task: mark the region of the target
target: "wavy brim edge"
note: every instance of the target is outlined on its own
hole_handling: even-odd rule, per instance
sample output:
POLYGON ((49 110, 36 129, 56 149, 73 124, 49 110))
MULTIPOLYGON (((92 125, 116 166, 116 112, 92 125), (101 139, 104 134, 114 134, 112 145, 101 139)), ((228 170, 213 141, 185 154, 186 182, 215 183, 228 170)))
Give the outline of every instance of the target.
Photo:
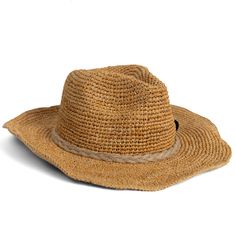
POLYGON ((179 123, 179 128, 177 132, 177 136, 181 143, 181 147, 178 152, 166 159, 153 162, 141 163, 118 163, 94 159, 77 155, 66 151, 59 147, 52 141, 51 132, 57 119, 58 110, 59 106, 55 106, 46 108, 39 108, 28 111, 7 122, 4 126, 6 128, 27 146, 30 150, 41 158, 47 161, 61 170, 64 174, 73 179, 111 188, 120 189, 153 190, 160 190, 189 178, 200 173, 223 166, 228 163, 231 155, 231 150, 229 146, 220 136, 214 124, 207 119, 188 110, 177 106, 172 105, 174 116, 179 123))

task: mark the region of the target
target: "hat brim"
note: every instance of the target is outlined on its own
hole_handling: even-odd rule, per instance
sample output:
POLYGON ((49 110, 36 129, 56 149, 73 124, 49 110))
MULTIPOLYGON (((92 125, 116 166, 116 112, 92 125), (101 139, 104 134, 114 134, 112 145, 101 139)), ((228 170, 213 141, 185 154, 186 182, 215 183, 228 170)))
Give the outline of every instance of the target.
POLYGON ((9 121, 4 126, 27 146, 33 152, 41 158, 47 161, 58 168, 66 175, 73 179, 111 188, 122 189, 155 190, 159 190, 189 178, 202 172, 220 167, 224 165, 229 161, 231 154, 231 150, 229 146, 220 136, 214 124, 207 119, 192 112, 186 109, 172 105, 173 113, 175 118, 179 123, 179 127, 177 134, 181 144, 181 148, 174 155, 167 158, 167 159, 144 163, 122 163, 110 162, 81 156, 65 151, 53 142, 51 136, 51 132, 55 124, 57 118, 59 105, 47 108, 40 108, 28 111, 9 121))

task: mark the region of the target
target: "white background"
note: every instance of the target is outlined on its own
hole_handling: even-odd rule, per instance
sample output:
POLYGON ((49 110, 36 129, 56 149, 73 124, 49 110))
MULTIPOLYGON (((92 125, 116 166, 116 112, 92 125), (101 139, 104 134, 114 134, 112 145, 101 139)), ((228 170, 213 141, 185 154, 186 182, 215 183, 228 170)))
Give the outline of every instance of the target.
MULTIPOLYGON (((64 81, 71 70, 83 68, 91 68, 122 64, 140 64, 146 66, 167 85, 171 103, 183 106, 209 118, 216 124, 223 138, 235 149, 236 145, 235 85, 236 75, 236 2, 225 0, 172 1, 106 0, 92 1, 58 0, 22 1, 0 0, 0 120, 1 124, 28 109, 59 104, 64 81)), ((34 155, 4 129, 0 129, 0 236, 15 235, 73 235, 163 235, 219 235, 236 236, 236 163, 234 154, 228 166, 195 177, 190 180, 158 192, 122 191, 105 189, 71 181, 60 172, 34 155)))

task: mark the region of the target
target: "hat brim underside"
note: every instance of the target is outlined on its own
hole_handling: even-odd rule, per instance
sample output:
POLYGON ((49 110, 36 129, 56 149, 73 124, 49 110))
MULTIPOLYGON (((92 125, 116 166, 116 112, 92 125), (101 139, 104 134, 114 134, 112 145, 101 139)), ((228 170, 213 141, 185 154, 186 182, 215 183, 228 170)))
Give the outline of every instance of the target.
POLYGON ((19 139, 33 152, 41 158, 47 161, 58 168, 66 175, 73 179, 111 188, 122 189, 153 190, 159 190, 189 178, 202 172, 220 167, 224 165, 229 161, 231 154, 231 150, 229 146, 225 141, 221 139, 216 127, 209 120, 186 109, 172 105, 174 116, 180 125, 177 134, 181 147, 178 152, 166 159, 152 162, 132 164, 134 163, 118 163, 99 160, 81 156, 65 151, 54 143, 51 138, 51 132, 57 118, 59 105, 47 108, 40 108, 28 111, 9 121, 4 126, 19 139))

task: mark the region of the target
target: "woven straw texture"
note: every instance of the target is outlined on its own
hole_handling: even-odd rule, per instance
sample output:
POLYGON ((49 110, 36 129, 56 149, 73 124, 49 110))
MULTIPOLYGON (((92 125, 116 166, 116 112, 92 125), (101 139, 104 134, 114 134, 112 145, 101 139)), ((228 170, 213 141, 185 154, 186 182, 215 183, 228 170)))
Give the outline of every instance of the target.
POLYGON ((231 154, 230 147, 221 139, 216 127, 209 120, 183 108, 175 106, 169 104, 168 94, 165 85, 144 67, 135 65, 119 66, 88 70, 80 70, 71 72, 66 80, 62 97, 61 105, 47 108, 40 108, 28 111, 3 125, 41 158, 56 166, 70 178, 108 187, 120 189, 160 190, 202 172, 225 165, 229 161, 231 154), (178 120, 179 128, 176 132, 174 120, 178 120))
POLYGON ((175 140, 175 129, 174 120, 171 108, 169 104, 167 90, 164 84, 150 73, 146 68, 139 66, 118 66, 92 70, 80 70, 71 72, 68 77, 65 84, 59 115, 59 119, 55 131, 61 138, 76 146, 96 151, 121 154, 137 154, 163 151, 171 147, 175 140))

